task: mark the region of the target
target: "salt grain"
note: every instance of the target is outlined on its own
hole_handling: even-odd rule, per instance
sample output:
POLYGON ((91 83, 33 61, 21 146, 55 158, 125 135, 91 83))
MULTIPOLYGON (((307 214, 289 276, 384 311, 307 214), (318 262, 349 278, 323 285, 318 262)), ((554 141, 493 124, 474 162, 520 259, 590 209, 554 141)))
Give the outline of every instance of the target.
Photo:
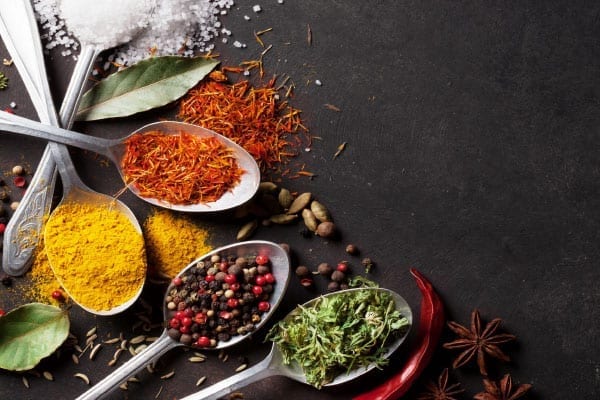
MULTIPOLYGON (((44 41, 46 52, 60 46, 69 51, 63 51, 63 56, 71 56, 80 48, 77 38, 107 45, 112 45, 125 39, 131 39, 128 43, 117 48, 113 54, 115 64, 126 66, 133 64, 152 55, 158 56, 180 54, 191 57, 197 52, 207 52, 214 48, 213 40, 218 37, 221 24, 218 18, 226 13, 234 4, 233 0, 109 0, 34 0, 34 7, 42 32, 41 36, 44 41), (74 23, 65 24, 66 10, 73 12, 68 21, 79 18, 79 26, 74 23), (98 13, 89 11, 101 8, 102 12, 98 13), (95 7, 90 9, 92 2, 95 7)), ((113 64, 104 64, 105 69, 113 64)))
POLYGON ((258 13, 262 11, 262 9, 260 5, 254 5, 252 8, 255 13, 258 13))

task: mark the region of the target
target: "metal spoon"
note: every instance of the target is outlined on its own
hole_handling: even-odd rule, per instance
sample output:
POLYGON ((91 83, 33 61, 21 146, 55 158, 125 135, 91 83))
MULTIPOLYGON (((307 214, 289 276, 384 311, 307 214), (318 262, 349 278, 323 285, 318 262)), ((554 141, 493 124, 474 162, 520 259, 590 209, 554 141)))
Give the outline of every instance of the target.
MULTIPOLYGON (((216 400, 249 384, 268 377, 277 375, 286 376, 292 379, 303 383, 307 383, 305 375, 298 363, 284 364, 282 353, 277 345, 273 344, 272 349, 265 359, 254 366, 193 394, 185 397, 180 400, 216 400)), ((333 296, 341 293, 362 290, 379 290, 389 292, 393 297, 397 309, 409 320, 409 326, 412 326, 412 312, 405 299, 395 292, 387 289, 377 288, 355 288, 331 293, 325 296, 333 296)), ((369 366, 355 369, 346 374, 339 375, 331 382, 323 386, 332 386, 344 383, 354 379, 366 373, 376 366, 370 364, 369 366)), ((388 347, 384 357, 388 358, 404 341, 408 334, 408 329, 404 334, 395 339, 388 347)), ((302 307, 309 307, 320 298, 315 298, 302 305, 302 307)), ((289 318, 295 314, 295 309, 284 318, 289 318)))
MULTIPOLYGON (((19 71, 42 122, 59 125, 48 84, 37 24, 30 0, 17 0, 0 6, 1 29, 2 37, 19 71)), ((8 274, 17 276, 25 273, 30 266, 33 253, 41 236, 44 217, 50 210, 56 178, 56 165, 52 156, 51 147, 57 145, 49 144, 46 148, 20 205, 11 218, 4 234, 3 268, 8 274)), ((68 129, 72 126, 84 86, 95 60, 104 48, 101 43, 83 43, 60 110, 60 125, 68 129)), ((69 155, 63 150, 63 158, 69 155)))
MULTIPOLYGON (((173 121, 162 121, 146 125, 133 132, 129 136, 150 131, 161 131, 167 134, 176 134, 182 130, 200 137, 215 137, 227 147, 232 149, 239 165, 244 171, 241 177, 241 182, 215 202, 191 204, 172 204, 160 199, 141 196, 137 191, 134 185, 129 186, 130 190, 140 198, 154 205, 178 211, 193 212, 214 212, 229 209, 240 205, 251 199, 257 191, 260 181, 260 171, 253 157, 240 146, 227 138, 212 131, 195 125, 173 121)), ((124 182, 125 180, 120 164, 125 148, 124 142, 128 137, 110 140, 86 135, 46 125, 4 112, 0 112, 0 129, 10 132, 23 134, 78 147, 104 155, 111 159, 118 167, 124 182)))
MULTIPOLYGON (((37 24, 30 0, 14 0, 10 5, 4 4, 0 7, 0 34, 18 71, 41 121, 55 126, 59 124, 47 79, 37 24)), ((29 267, 33 252, 41 235, 41 228, 44 216, 50 212, 56 177, 56 169, 49 145, 41 157, 38 167, 21 201, 20 205, 8 222, 4 235, 3 268, 7 274, 18 276, 24 274, 29 267)))
MULTIPOLYGON (((271 262, 271 270, 276 279, 276 283, 270 300, 271 306, 268 312, 262 316, 261 320, 255 327, 255 331, 264 325, 273 313, 281 301, 288 285, 290 274, 290 268, 289 257, 285 250, 275 243, 257 240, 237 243, 222 247, 205 254, 185 267, 177 276, 185 274, 189 268, 196 266, 199 261, 208 260, 213 254, 242 256, 259 254, 268 256, 271 262)), ((171 349, 183 345, 170 337, 165 329, 160 337, 154 342, 90 389, 77 398, 77 400, 87 400, 100 398, 108 393, 131 376, 171 349)), ((219 342, 213 349, 220 350, 235 345, 249 337, 252 333, 232 337, 228 342, 219 342)), ((163 309, 164 319, 168 319, 169 311, 164 305, 163 309)), ((167 303, 165 298, 163 304, 167 303)))

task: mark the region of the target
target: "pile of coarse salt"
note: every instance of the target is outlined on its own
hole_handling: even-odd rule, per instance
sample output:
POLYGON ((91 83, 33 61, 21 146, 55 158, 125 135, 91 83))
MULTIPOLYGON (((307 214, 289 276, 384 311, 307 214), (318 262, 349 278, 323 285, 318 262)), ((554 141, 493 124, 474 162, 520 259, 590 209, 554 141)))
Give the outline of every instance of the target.
MULTIPOLYGON (((63 49, 60 53, 64 56, 74 55, 80 46, 76 33, 82 35, 81 41, 94 40, 93 44, 106 44, 113 45, 123 39, 118 35, 136 31, 130 42, 117 47, 107 60, 123 66, 131 65, 152 55, 178 55, 191 56, 196 52, 205 52, 214 49, 213 39, 222 31, 222 25, 218 18, 226 13, 234 4, 234 0, 144 0, 140 1, 124 0, 66 1, 63 5, 60 0, 33 0, 33 6, 42 29, 42 39, 47 51, 59 46, 63 49), (72 18, 82 18, 81 24, 74 25, 72 18), (123 7, 135 7, 127 12, 123 12, 123 7), (66 16, 72 28, 65 23, 66 16)), ((107 61, 105 70, 111 65, 107 61)))

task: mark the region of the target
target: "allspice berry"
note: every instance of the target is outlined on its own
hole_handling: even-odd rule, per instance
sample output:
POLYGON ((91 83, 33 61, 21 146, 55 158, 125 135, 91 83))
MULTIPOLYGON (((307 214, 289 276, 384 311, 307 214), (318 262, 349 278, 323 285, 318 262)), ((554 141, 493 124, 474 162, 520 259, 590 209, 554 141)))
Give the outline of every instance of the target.
POLYGON ((341 271, 337 270, 336 270, 332 272, 331 279, 332 281, 340 283, 344 281, 346 277, 345 273, 341 271))
POLYGON ((302 277, 308 276, 310 273, 309 269, 305 266, 301 265, 296 268, 295 272, 297 276, 302 277))
POLYGON ((317 272, 321 275, 328 276, 333 272, 333 267, 327 263, 325 262, 321 263, 320 263, 317 268, 317 272))
POLYGON ((321 222, 317 227, 316 234, 324 238, 331 238, 335 236, 336 232, 335 226, 333 222, 327 221, 323 222, 321 222))
POLYGON ((345 251, 349 254, 351 255, 355 255, 359 254, 359 250, 358 247, 353 244, 348 244, 346 247, 345 251))

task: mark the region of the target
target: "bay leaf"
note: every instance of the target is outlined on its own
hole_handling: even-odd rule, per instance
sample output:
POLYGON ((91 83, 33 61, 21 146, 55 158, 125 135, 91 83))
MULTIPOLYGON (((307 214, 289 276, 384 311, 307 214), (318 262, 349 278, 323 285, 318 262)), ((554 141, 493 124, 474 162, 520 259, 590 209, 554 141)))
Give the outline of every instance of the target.
POLYGON ((70 323, 67 312, 57 307, 39 303, 31 303, 16 308, 0 318, 0 368, 13 371, 20 371, 32 369, 44 358, 52 354, 68 337, 70 323))
POLYGON ((143 60, 132 66, 116 72, 99 82, 84 94, 80 103, 76 117, 79 120, 88 121, 128 116, 163 106, 182 97, 187 91, 193 87, 216 67, 219 61, 200 57, 164 56, 143 60))

